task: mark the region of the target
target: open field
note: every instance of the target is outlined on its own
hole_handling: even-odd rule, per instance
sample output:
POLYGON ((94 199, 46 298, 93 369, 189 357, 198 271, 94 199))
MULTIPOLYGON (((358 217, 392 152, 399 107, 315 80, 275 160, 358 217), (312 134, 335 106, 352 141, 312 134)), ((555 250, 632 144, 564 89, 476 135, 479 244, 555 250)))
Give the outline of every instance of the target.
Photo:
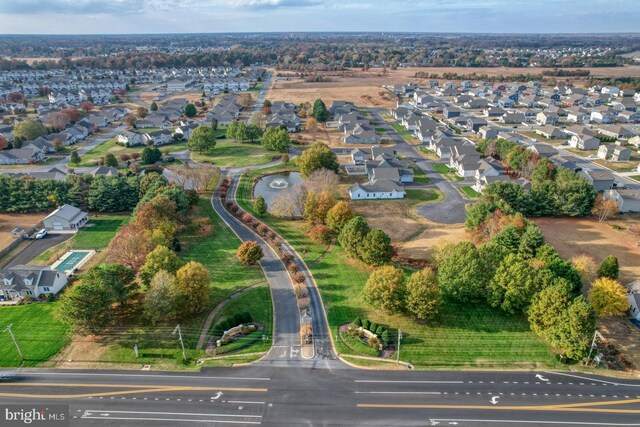
MULTIPOLYGON (((57 354, 68 341, 68 328, 54 317, 52 313, 58 303, 40 303, 18 306, 0 307, 0 329, 4 330, 6 326, 10 324, 23 353, 25 358, 24 366, 35 366, 57 354)), ((15 367, 20 366, 21 360, 9 334, 5 332, 0 334, 0 367, 15 367)))
MULTIPOLYGON (((413 82, 423 83, 423 79, 415 78, 416 73, 421 72, 431 74, 457 73, 466 75, 474 73, 492 76, 502 75, 506 76, 518 74, 540 74, 545 68, 514 68, 496 67, 492 68, 426 67, 411 67, 394 70, 387 70, 387 74, 383 76, 383 69, 375 68, 364 71, 354 69, 345 71, 329 72, 319 72, 318 75, 327 77, 331 81, 309 83, 300 78, 292 77, 288 80, 280 80, 276 77, 267 95, 267 99, 274 101, 288 101, 298 104, 302 102, 313 102, 316 98, 321 97, 328 107, 333 100, 346 100, 355 102, 357 106, 376 107, 395 107, 395 97, 384 97, 379 94, 385 92, 382 86, 388 84, 397 84, 413 82)), ((634 76, 640 76, 640 66, 626 66, 613 68, 597 67, 588 69, 593 76, 609 77, 634 76)), ((572 77, 572 81, 578 86, 587 84, 587 79, 572 77)))
MULTIPOLYGON (((404 316, 389 316, 365 303, 361 297, 361 292, 372 269, 347 257, 341 247, 335 245, 320 262, 317 255, 325 252, 327 246, 314 244, 306 237, 302 221, 291 221, 267 216, 263 220, 287 238, 308 264, 321 291, 332 333, 337 338, 338 328, 341 324, 352 322, 357 315, 388 327, 393 337, 399 327, 403 330, 402 359, 411 362, 419 369, 447 366, 464 367, 524 367, 531 368, 539 366, 552 367, 557 365, 555 358, 546 346, 531 332, 525 319, 519 316, 513 316, 482 306, 445 304, 440 318, 427 324, 420 324, 404 316)), ((385 229, 385 225, 405 218, 407 214, 406 201, 378 201, 369 203, 370 212, 378 212, 382 209, 395 209, 384 216, 378 216, 378 224, 369 216, 365 217, 371 226, 385 229), (388 221, 391 216, 395 221, 388 221)), ((238 195, 240 205, 251 212, 250 178, 245 176, 242 180, 238 195)), ((348 354, 352 351, 336 339, 337 350, 342 354, 348 354)), ((405 222, 407 227, 397 231, 406 235, 414 232, 413 223, 405 222)), ((353 205, 358 214, 362 214, 362 204, 353 205)), ((428 229, 425 223, 421 231, 428 229)))
MULTIPOLYGON (((640 248, 638 244, 640 240, 640 236, 630 234, 626 229, 635 219, 628 217, 622 217, 622 219, 614 219, 606 223, 600 223, 592 219, 582 218, 539 218, 534 220, 541 228, 548 242, 557 249, 560 255, 565 258, 570 258, 575 255, 586 254, 594 258, 597 263, 601 263, 608 255, 614 255, 618 257, 620 268, 620 279, 623 284, 636 280, 640 275, 640 248), (617 230, 612 227, 613 223, 624 228, 623 230, 617 230)), ((638 222, 637 216, 634 222, 638 222)))
POLYGON ((13 229, 19 226, 23 227, 26 232, 39 223, 46 215, 41 213, 35 214, 3 213, 0 216, 0 250, 6 248, 9 244, 15 240, 10 234, 13 229))
POLYGON ((191 157, 194 161, 201 162, 209 162, 217 166, 224 167, 242 167, 262 164, 270 162, 274 156, 280 155, 275 152, 271 152, 263 148, 260 144, 238 143, 231 141, 218 141, 214 149, 208 154, 192 153, 191 157))

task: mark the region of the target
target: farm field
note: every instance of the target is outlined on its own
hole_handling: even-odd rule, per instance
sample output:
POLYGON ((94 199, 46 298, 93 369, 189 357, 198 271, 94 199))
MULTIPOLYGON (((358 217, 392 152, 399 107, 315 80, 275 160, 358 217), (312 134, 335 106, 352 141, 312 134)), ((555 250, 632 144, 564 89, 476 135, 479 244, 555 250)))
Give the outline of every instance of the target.
POLYGON ((45 218, 46 214, 42 213, 34 214, 6 213, 2 213, 0 216, 0 250, 6 248, 9 244, 15 240, 10 233, 13 229, 19 226, 24 228, 26 233, 31 228, 38 224, 41 220, 45 218))
MULTIPOLYGON (((361 299, 361 292, 372 269, 347 257, 340 246, 335 246, 329 250, 324 258, 318 261, 318 254, 324 253, 327 247, 308 241, 301 221, 290 221, 267 215, 263 220, 287 238, 305 260, 312 272, 322 295, 332 333, 337 339, 338 328, 341 324, 352 322, 358 315, 389 328, 392 337, 400 327, 405 338, 402 343, 402 360, 411 362, 419 369, 453 366, 461 368, 472 367, 508 367, 515 368, 552 367, 558 364, 550 351, 529 329, 526 319, 520 316, 513 316, 482 306, 446 304, 439 318, 427 324, 419 324, 404 316, 391 316, 372 308, 361 299)), ((250 179, 244 176, 238 193, 239 205, 251 212, 250 179)), ((336 345, 340 353, 349 354, 351 350, 336 339, 336 345)), ((376 205, 382 208, 385 202, 377 201, 376 205)), ((406 207, 395 207, 400 214, 406 207)), ((370 225, 374 227, 379 226, 371 220, 370 225)), ((410 233, 411 229, 407 227, 403 232, 410 233)))
MULTIPOLYGON (((39 303, 26 305, 0 307, 0 329, 3 330, 10 324, 23 353, 25 358, 24 366, 35 366, 47 360, 57 354, 60 350, 69 340, 68 327, 54 317, 52 313, 58 303, 39 303)), ((9 334, 5 332, 0 334, 0 367, 16 367, 22 363, 9 334)))

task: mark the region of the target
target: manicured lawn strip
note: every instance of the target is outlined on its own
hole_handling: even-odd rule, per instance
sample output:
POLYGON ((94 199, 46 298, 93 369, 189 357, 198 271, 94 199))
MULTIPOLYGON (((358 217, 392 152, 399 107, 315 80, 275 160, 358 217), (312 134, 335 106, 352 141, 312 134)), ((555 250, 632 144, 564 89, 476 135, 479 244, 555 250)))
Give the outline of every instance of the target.
POLYGON ((401 134, 401 136, 404 140, 409 142, 416 141, 417 141, 415 137, 411 134, 401 134))
POLYGON ((466 196, 472 199, 476 199, 482 196, 482 194, 476 191, 470 186, 464 186, 460 187, 460 189, 466 196))
POLYGON ((440 163, 433 163, 432 166, 434 170, 442 175, 446 179, 450 181, 461 181, 465 179, 457 175, 455 170, 444 164, 440 163))
POLYGON ((366 356, 375 357, 379 357, 380 351, 371 347, 364 343, 361 339, 354 337, 350 336, 348 333, 343 331, 340 335, 340 340, 342 340, 342 344, 348 347, 356 353, 359 353, 366 356))
MULTIPOLYGON (((17 306, 0 307, 0 330, 4 331, 5 327, 10 324, 23 353, 25 358, 24 366, 35 366, 49 359, 58 353, 69 341, 69 331, 66 325, 54 318, 52 313, 58 303, 42 303, 17 306)), ((21 361, 19 356, 10 336, 7 332, 1 332, 0 337, 0 367, 15 367, 20 366, 21 361)))
POLYGON ((374 129, 377 134, 382 135, 387 131, 383 128, 381 127, 377 127, 374 129))
POLYGON ((445 195, 440 190, 436 189, 405 189, 407 195, 407 199, 417 204, 427 202, 437 202, 441 201, 445 199, 445 195))
POLYGON ((432 181, 427 177, 425 173, 422 169, 418 167, 414 167, 413 169, 412 167, 414 174, 414 183, 424 184, 428 184, 432 181))
MULTIPOLYGON (((397 334, 397 328, 401 328, 405 337, 402 342, 401 360, 412 362, 417 368, 447 367, 514 367, 557 366, 555 359, 547 347, 530 331, 527 321, 523 317, 510 315, 482 304, 478 305, 460 305, 448 303, 444 305, 439 319, 424 324, 420 324, 405 316, 391 316, 373 308, 362 300, 361 292, 372 269, 348 258, 340 246, 336 246, 317 264, 309 265, 321 293, 338 352, 342 354, 353 354, 352 350, 342 343, 337 335, 339 325, 353 321, 358 315, 389 328, 392 338, 397 334)), ((285 237, 300 251, 299 242, 305 247, 310 247, 302 227, 290 226, 299 222, 266 220, 285 237)), ((240 199, 247 194, 251 181, 245 178, 244 187, 238 194, 240 199)), ((250 205, 241 199, 240 205, 250 205)))
POLYGON ((268 151, 258 144, 238 143, 231 141, 218 141, 211 153, 207 154, 192 153, 192 159, 199 162, 209 162, 215 165, 225 167, 241 167, 257 165, 270 162, 277 153, 268 151))
POLYGON ((246 337, 224 346, 222 348, 225 353, 233 352, 236 353, 263 352, 268 350, 270 346, 272 334, 272 322, 273 316, 271 295, 268 286, 264 286, 249 290, 245 293, 237 298, 229 301, 215 318, 211 325, 210 334, 217 324, 225 319, 238 313, 246 312, 250 313, 254 322, 263 324, 265 327, 264 331, 256 331, 257 339, 246 337), (268 338, 264 343, 262 340, 262 334, 265 334, 268 338))
POLYGON ((408 132, 408 131, 405 127, 398 123, 393 122, 389 124, 395 131, 402 134, 408 132))
POLYGON ((640 182, 640 175, 636 175, 632 176, 627 177, 629 178, 640 182))

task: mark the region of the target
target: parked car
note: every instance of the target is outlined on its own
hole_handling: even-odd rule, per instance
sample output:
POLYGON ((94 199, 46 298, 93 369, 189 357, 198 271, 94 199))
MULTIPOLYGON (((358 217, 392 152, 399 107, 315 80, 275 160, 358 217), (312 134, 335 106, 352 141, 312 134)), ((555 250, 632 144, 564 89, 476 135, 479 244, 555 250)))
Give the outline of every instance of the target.
POLYGON ((36 239, 43 239, 48 233, 49 232, 45 229, 42 229, 36 233, 34 237, 36 239))

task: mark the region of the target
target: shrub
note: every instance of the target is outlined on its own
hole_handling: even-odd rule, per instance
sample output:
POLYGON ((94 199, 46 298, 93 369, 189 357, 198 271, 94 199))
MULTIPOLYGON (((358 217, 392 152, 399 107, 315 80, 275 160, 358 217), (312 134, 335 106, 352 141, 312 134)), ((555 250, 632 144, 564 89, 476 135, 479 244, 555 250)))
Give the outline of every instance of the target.
POLYGON ((599 271, 599 277, 605 277, 610 278, 615 280, 618 278, 619 270, 619 266, 617 256, 611 255, 604 260, 600 266, 599 271))
POLYGON ((296 283, 304 283, 305 279, 305 277, 303 273, 299 272, 292 275, 293 281, 296 283))
POLYGON ((362 321, 360 317, 356 317, 356 318, 353 323, 354 323, 355 328, 356 327, 361 327, 362 325, 362 321))
POLYGON ((242 315, 243 323, 249 323, 253 321, 251 314, 248 312, 243 312, 242 315))
POLYGON ((225 205, 227 209, 231 209, 234 205, 235 204, 231 201, 226 201, 225 205))
POLYGON ((380 344, 380 340, 375 336, 370 336, 368 340, 368 345, 373 348, 378 348, 378 347, 380 344))
POLYGON ((290 262, 287 266, 288 271, 293 274, 297 273, 299 270, 298 265, 294 262, 290 262))
POLYGON ((246 241, 240 245, 237 251, 236 256, 241 263, 247 266, 254 265, 260 261, 264 255, 262 249, 256 242, 250 241, 246 241))
POLYGON ((277 233, 275 231, 271 230, 269 230, 268 234, 268 238, 273 239, 271 240, 275 240, 277 237, 277 233))
POLYGON ((390 340, 390 335, 388 330, 384 330, 381 335, 381 339, 384 344, 387 345, 389 344, 390 340))
POLYGON ((254 224, 253 223, 253 221, 254 219, 252 215, 247 213, 244 213, 241 218, 244 223, 248 225, 254 224))
POLYGON ((244 323, 243 318, 241 313, 236 313, 233 317, 235 325, 236 326, 241 324, 244 323))
POLYGON ((370 327, 368 328, 367 329, 373 333, 376 333, 377 327, 378 329, 378 324, 376 323, 371 323, 370 327))
POLYGON ((223 331, 227 331, 228 330, 232 327, 229 322, 228 319, 224 319, 224 320, 220 322, 220 326, 222 327, 223 331))
POLYGON ((290 263, 294 259, 293 255, 288 252, 284 251, 283 252, 281 256, 281 260, 286 264, 290 263))
POLYGON ((310 305, 310 301, 308 297, 304 297, 297 300, 298 308, 301 310, 307 309, 309 306, 310 305))
POLYGON ((227 190, 225 190, 221 189, 219 195, 221 199, 226 199, 227 197, 227 190))
MULTIPOLYGON (((379 324, 375 331, 371 331, 374 332, 380 336, 386 331, 386 328, 384 326, 380 325, 379 324)), ((373 325, 372 326, 373 328, 373 325)))
POLYGON ((367 319, 365 319, 362 323, 362 327, 365 329, 369 330, 371 325, 371 322, 367 319))
POLYGON ((297 298, 303 298, 308 296, 306 286, 302 283, 298 283, 294 284, 294 291, 297 298))
POLYGON ((265 237, 267 236, 269 232, 269 228, 267 225, 263 224, 259 224, 257 227, 257 230, 260 234, 261 235, 265 237))
POLYGON ((131 159, 131 158, 128 154, 124 153, 122 154, 120 154, 119 157, 121 161, 125 162, 131 159))

